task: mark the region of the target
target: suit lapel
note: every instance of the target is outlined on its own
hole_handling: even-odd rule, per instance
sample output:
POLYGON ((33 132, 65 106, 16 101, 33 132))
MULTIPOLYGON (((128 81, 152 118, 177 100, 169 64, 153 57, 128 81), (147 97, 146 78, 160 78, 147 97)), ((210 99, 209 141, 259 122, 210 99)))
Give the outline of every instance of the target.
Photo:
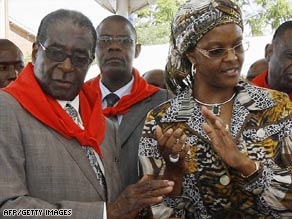
POLYGON ((121 123, 119 126, 120 142, 123 146, 125 142, 132 133, 141 122, 144 122, 147 112, 152 108, 151 101, 151 97, 148 97, 148 98, 136 104, 131 107, 129 112, 124 115, 121 123))
POLYGON ((82 171, 82 172, 93 186, 98 194, 101 198, 102 200, 106 200, 106 198, 102 187, 98 182, 96 175, 93 170, 89 163, 89 161, 80 145, 79 144, 76 140, 68 140, 64 138, 54 131, 52 131, 52 132, 62 144, 82 171))

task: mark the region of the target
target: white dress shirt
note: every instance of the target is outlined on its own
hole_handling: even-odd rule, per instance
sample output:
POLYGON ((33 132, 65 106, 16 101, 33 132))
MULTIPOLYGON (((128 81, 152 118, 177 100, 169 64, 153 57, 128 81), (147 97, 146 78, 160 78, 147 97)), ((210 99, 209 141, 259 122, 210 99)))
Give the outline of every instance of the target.
MULTIPOLYGON (((115 94, 121 99, 124 96, 130 94, 134 83, 134 78, 132 75, 132 79, 124 86, 114 92, 113 93, 115 94)), ((100 81, 99 83, 101 92, 102 100, 102 107, 103 109, 107 107, 107 103, 105 98, 108 94, 112 93, 108 88, 103 84, 101 80, 100 81)), ((118 123, 120 124, 122 120, 123 116, 124 115, 117 115, 118 123)), ((119 101, 116 101, 118 102, 115 104, 116 106, 119 101)))
MULTIPOLYGON (((78 95, 71 101, 57 100, 57 101, 61 106, 63 110, 68 102, 78 113, 79 114, 79 95, 78 95)), ((97 161, 103 174, 105 174, 104 169, 104 167, 99 155, 93 150, 95 155, 97 159, 97 161)), ((104 201, 104 208, 103 215, 103 219, 107 219, 106 203, 104 201)), ((80 128, 83 129, 84 129, 83 125, 81 124, 79 124, 80 128)), ((82 119, 80 115, 79 115, 80 119, 81 123, 82 121, 82 119)))

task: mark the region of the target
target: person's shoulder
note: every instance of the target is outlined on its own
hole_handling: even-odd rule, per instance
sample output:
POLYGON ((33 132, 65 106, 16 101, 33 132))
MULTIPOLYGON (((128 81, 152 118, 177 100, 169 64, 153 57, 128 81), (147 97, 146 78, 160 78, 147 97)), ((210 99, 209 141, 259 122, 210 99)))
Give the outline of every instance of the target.
POLYGON ((289 98, 287 94, 283 92, 276 90, 268 88, 263 87, 253 84, 249 84, 249 90, 254 90, 253 93, 258 93, 262 91, 265 91, 266 94, 270 96, 271 99, 275 101, 285 99, 289 100, 289 98))
POLYGON ((19 114, 20 112, 24 112, 24 110, 23 108, 17 100, 9 93, 5 91, 1 90, 0 91, 0 106, 1 116, 4 115, 8 116, 8 115, 16 113, 19 114))
POLYGON ((271 89, 267 89, 270 93, 273 100, 279 104, 284 104, 289 103, 290 106, 291 104, 291 110, 292 108, 292 104, 288 95, 289 94, 280 91, 271 89))
POLYGON ((260 87, 256 85, 250 84, 249 84, 245 86, 252 97, 252 98, 258 105, 264 108, 266 108, 263 106, 268 105, 265 107, 269 110, 272 108, 278 110, 276 111, 281 111, 285 108, 287 110, 291 113, 292 111, 292 102, 291 102, 289 97, 287 94, 277 90, 275 90, 268 88, 260 87), (272 103, 273 104, 268 104, 268 103, 272 103))
POLYGON ((155 116, 157 115, 161 115, 166 113, 168 109, 171 105, 172 101, 171 100, 173 99, 169 99, 167 100, 163 102, 162 102, 151 110, 153 115, 155 116))
POLYGON ((13 104, 17 103, 16 99, 10 94, 9 93, 5 91, 0 89, 0 104, 2 105, 13 104))
POLYGON ((161 98, 165 99, 163 100, 168 100, 174 97, 174 94, 170 91, 166 89, 160 88, 159 91, 158 91, 152 95, 152 97, 161 98))

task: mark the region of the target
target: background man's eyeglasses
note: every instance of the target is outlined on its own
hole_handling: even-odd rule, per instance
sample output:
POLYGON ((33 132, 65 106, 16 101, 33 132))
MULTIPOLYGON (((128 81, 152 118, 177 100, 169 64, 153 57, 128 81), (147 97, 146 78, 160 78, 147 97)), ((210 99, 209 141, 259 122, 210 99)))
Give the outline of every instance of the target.
POLYGON ((60 49, 52 47, 46 47, 41 43, 39 41, 39 44, 43 50, 44 50, 47 57, 53 61, 58 62, 63 62, 68 56, 75 67, 79 67, 81 68, 86 67, 92 62, 94 58, 92 58, 84 54, 81 54, 77 52, 74 52, 70 55, 66 53, 60 49))
POLYGON ((196 48, 200 53, 209 58, 221 58, 225 57, 228 53, 229 50, 233 51, 234 54, 241 54, 248 50, 249 46, 249 43, 246 41, 242 42, 240 42, 240 43, 231 48, 216 48, 208 50, 200 48, 196 48))
POLYGON ((97 39, 98 43, 107 44, 113 44, 111 43, 116 42, 121 45, 129 45, 133 44, 134 40, 129 37, 118 37, 106 36, 102 36, 97 39))

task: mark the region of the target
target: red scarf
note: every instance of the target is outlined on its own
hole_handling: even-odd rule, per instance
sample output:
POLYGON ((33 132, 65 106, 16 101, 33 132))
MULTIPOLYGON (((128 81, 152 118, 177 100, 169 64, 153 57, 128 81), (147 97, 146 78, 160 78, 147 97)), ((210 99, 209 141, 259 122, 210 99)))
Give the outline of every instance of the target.
MULTIPOLYGON (((261 87, 271 89, 269 85, 267 84, 268 70, 265 71, 254 78, 252 81, 253 84, 261 87)), ((287 95, 289 96, 289 97, 292 102, 292 93, 291 93, 287 95)))
POLYGON ((12 95, 22 106, 25 109, 29 112, 36 118, 59 133, 67 139, 76 138, 81 146, 91 146, 102 158, 102 154, 99 146, 103 139, 105 132, 105 117, 102 115, 101 102, 95 91, 87 85, 83 85, 79 95, 81 116, 84 126, 84 130, 81 129, 62 108, 58 102, 50 96, 45 94, 42 90, 33 73, 33 64, 29 63, 28 64, 18 77, 17 80, 9 84, 4 90, 12 95))
MULTIPOLYGON (((105 116, 110 117, 123 114, 129 112, 129 108, 133 105, 141 101, 155 93, 159 91, 161 89, 157 87, 149 84, 148 84, 145 79, 142 78, 137 70, 133 68, 134 82, 132 89, 130 94, 122 97, 116 106, 110 107, 103 109, 103 112, 105 116)), ((92 88, 97 89, 98 95, 98 96, 102 97, 99 85, 100 77, 100 75, 85 84, 89 84, 92 88)))

